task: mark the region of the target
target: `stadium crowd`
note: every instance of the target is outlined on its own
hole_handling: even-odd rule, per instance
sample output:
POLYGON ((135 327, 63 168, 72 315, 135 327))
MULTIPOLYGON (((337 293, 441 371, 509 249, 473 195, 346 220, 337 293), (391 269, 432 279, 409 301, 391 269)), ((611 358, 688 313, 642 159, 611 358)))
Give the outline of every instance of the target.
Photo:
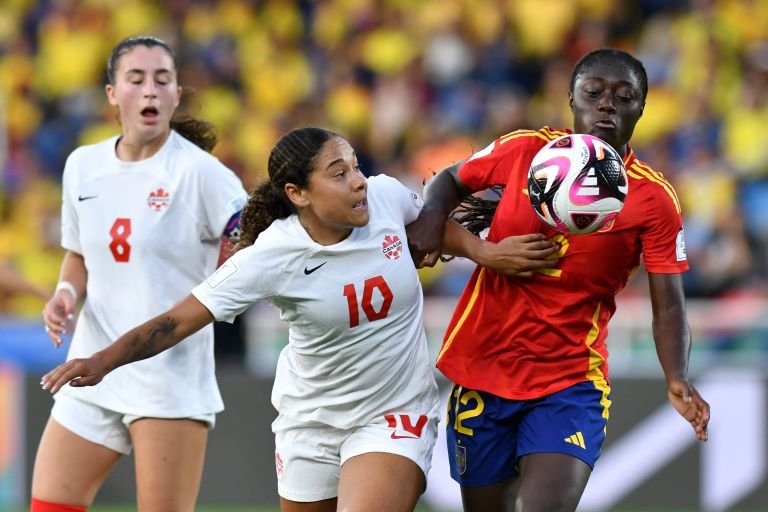
MULTIPOLYGON (((252 189, 265 175, 268 150, 282 133, 301 125, 322 126, 347 135, 366 173, 386 172, 416 189, 434 172, 469 155, 496 134, 543 125, 568 126, 568 73, 579 56, 594 48, 609 46, 629 49, 643 61, 649 74, 649 104, 633 138, 635 149, 675 185, 684 207, 687 249, 692 270, 685 275, 688 297, 765 296, 768 285, 768 146, 759 134, 768 123, 768 3, 760 0, 450 0, 222 0, 129 1, 125 0, 9 0, 0 5, 0 258, 36 284, 52 288, 58 278, 61 177, 65 157, 78 145, 101 140, 120 131, 104 98, 104 65, 112 43, 131 34, 155 34, 179 49, 187 109, 217 125, 220 142, 214 153, 252 189)), ((426 294, 453 295, 460 293, 469 271, 459 263, 449 263, 422 272, 426 294)), ((0 313, 37 317, 43 304, 35 297, 0 298, 0 313)))

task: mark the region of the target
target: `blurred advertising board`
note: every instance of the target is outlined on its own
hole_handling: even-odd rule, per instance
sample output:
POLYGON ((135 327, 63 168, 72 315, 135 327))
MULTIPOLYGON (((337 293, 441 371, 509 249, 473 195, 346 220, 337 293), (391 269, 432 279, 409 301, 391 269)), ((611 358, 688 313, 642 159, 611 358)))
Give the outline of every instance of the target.
POLYGON ((14 366, 0 361, 0 509, 19 506, 24 501, 25 487, 25 462, 24 439, 25 411, 25 398, 23 373, 14 366))

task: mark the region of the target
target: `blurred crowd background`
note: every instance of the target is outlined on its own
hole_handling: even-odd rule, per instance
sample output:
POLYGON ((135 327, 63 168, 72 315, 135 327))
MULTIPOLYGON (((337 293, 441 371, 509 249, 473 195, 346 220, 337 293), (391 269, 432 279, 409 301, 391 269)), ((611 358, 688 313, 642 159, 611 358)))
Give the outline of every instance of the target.
MULTIPOLYGON (((61 175, 65 158, 77 145, 95 142, 118 132, 115 112, 104 99, 105 65, 110 48, 126 35, 158 35, 177 49, 181 67, 180 83, 186 90, 186 110, 217 125, 220 142, 214 153, 241 176, 249 190, 264 176, 269 149, 281 133, 300 125, 320 125, 343 133, 357 149, 366 174, 391 173, 417 190, 432 173, 471 154, 498 136, 518 128, 571 127, 567 96, 571 67, 586 51, 606 46, 628 49, 643 61, 649 74, 649 100, 632 142, 637 153, 674 183, 684 205, 687 249, 692 268, 686 275, 686 292, 690 298, 768 297, 768 145, 763 131, 768 124, 768 2, 758 0, 229 0, 215 1, 189 0, 4 0, 0 5, 0 262, 9 263, 30 280, 53 289, 62 255, 58 242, 61 175)), ((448 296, 461 292, 468 268, 459 262, 441 265, 422 274, 427 295, 448 296)), ((0 313, 17 317, 38 317, 43 303, 31 297, 0 297, 0 313)))
MULTIPOLYGON (((583 54, 602 46, 629 50, 644 62, 649 75, 649 100, 631 143, 639 156, 673 183, 683 204, 690 271, 684 275, 689 320, 694 336, 692 372, 700 375, 735 362, 738 368, 722 375, 705 395, 722 414, 714 416, 712 452, 691 451, 683 472, 662 472, 639 492, 632 491, 637 510, 651 501, 669 506, 687 498, 703 504, 695 510, 721 510, 750 494, 757 510, 765 509, 765 436, 764 379, 768 361, 768 136, 768 0, 0 0, 0 266, 9 265, 35 284, 53 291, 63 254, 60 244, 61 177, 65 159, 76 146, 99 141, 120 132, 115 113, 104 98, 105 70, 109 50, 123 37, 146 34, 164 38, 178 51, 185 110, 216 125, 220 140, 214 153, 252 188, 265 176, 268 151, 281 134, 302 124, 326 127, 345 135, 356 149, 365 173, 387 172, 418 191, 433 173, 472 154, 499 136, 519 128, 571 127, 567 93, 572 67, 583 54)), ((42 301, 30 295, 10 297, 0 294, 0 449, 0 480, 0 502, 25 503, 24 467, 29 467, 49 405, 38 391, 26 392, 17 366, 30 375, 28 390, 37 388, 37 375, 61 361, 65 351, 54 351, 41 326, 42 301)), ((246 412, 221 416, 209 455, 227 468, 244 468, 214 476, 227 481, 226 500, 253 501, 254 482, 270 482, 272 445, 263 444, 265 469, 255 477, 250 457, 240 457, 244 441, 254 445, 253 424, 268 417, 252 401, 261 396, 265 405, 275 361, 287 337, 275 311, 259 304, 231 326, 217 323, 217 360, 241 363, 265 380, 257 387, 228 372, 219 373, 229 408, 246 412), (213 443, 231 442, 231 451, 213 443)), ((638 274, 619 296, 620 306, 611 324, 611 374, 622 378, 661 377, 652 340, 646 278, 638 274)), ((455 302, 472 268, 466 261, 455 260, 421 272, 426 295, 425 319, 430 348, 436 353, 455 302)), ((639 380, 622 402, 630 408, 616 411, 612 436, 641 426, 663 395, 639 380)), ((606 469, 624 483, 645 479, 636 461, 655 461, 656 440, 643 440, 641 458, 629 457, 620 469, 605 456, 606 469)), ((599 485, 584 501, 615 491, 616 485, 599 485)), ((666 449, 659 467, 679 452, 666 449)), ((111 486, 100 500, 118 500, 111 486)), ((450 495, 432 482, 433 496, 450 495)), ((271 486, 258 500, 275 499, 271 486)), ((448 479, 446 468, 431 471, 448 479)), ((119 499, 132 503, 131 492, 119 499)))

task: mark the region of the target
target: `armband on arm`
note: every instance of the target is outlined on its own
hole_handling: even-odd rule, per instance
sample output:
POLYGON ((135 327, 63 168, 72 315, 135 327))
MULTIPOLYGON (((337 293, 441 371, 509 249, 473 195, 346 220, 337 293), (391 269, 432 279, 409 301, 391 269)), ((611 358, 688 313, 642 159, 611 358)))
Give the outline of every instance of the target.
POLYGON ((240 237, 240 225, 241 211, 237 211, 229 220, 222 234, 222 238, 220 248, 220 252, 217 267, 224 263, 233 253, 235 247, 239 241, 240 237))
POLYGON ((233 215, 227 223, 222 235, 226 239, 234 243, 238 243, 240 236, 240 227, 241 211, 239 211, 233 215))

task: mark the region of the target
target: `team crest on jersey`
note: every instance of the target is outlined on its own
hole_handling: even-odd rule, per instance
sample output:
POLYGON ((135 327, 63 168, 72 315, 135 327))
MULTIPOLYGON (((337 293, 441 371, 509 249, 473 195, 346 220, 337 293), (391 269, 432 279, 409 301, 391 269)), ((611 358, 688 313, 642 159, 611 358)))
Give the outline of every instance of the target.
POLYGON ((167 207, 170 202, 170 193, 161 187, 149 193, 147 201, 148 206, 155 211, 162 211, 167 207))
POLYGON ((597 232, 606 232, 611 231, 614 225, 616 219, 614 218, 615 219, 610 219, 607 223, 598 229, 597 232))
POLYGON ((465 473, 467 466, 467 456, 466 447, 458 444, 455 444, 455 455, 456 469, 459 474, 462 475, 465 473))
POLYGON ((399 259, 402 253, 402 242, 397 235, 385 235, 384 240, 382 244, 382 251, 384 255, 387 259, 394 260, 399 259))

